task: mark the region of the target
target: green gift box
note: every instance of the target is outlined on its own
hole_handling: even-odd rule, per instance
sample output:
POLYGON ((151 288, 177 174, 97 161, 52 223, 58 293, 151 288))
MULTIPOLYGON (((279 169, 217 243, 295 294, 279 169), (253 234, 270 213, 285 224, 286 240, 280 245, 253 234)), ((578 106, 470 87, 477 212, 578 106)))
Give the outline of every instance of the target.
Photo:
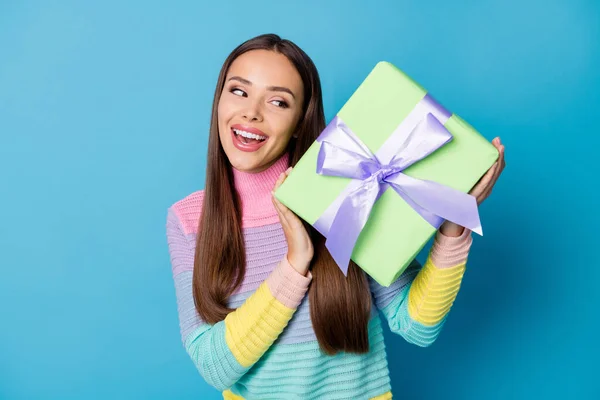
MULTIPOLYGON (((434 134, 430 129, 442 129, 450 138, 394 175, 415 182, 415 180, 430 181, 444 186, 464 197, 498 158, 498 152, 494 146, 463 119, 440 106, 426 90, 395 66, 383 61, 378 63, 340 110, 334 119, 340 121, 373 155, 390 154, 409 137, 416 141, 408 147, 418 151, 434 134), (425 124, 434 128, 421 129, 425 124)), ((351 258, 362 269, 381 285, 388 286, 396 280, 436 232, 442 219, 435 225, 416 210, 409 199, 388 187, 379 193, 354 245, 350 248, 351 258)), ((322 162, 324 142, 318 140, 313 143, 275 194, 282 203, 311 225, 318 227, 326 213, 331 214, 333 204, 339 206, 350 190, 367 181, 343 176, 333 176, 317 172, 317 163, 322 162)), ((348 168, 347 156, 357 157, 353 152, 330 150, 343 168, 348 168)), ((338 219, 337 232, 340 240, 347 218, 361 213, 348 213, 338 219)), ((446 200, 441 190, 437 194, 441 203, 446 200)), ((346 136, 339 142, 351 143, 346 136)), ((332 238, 319 229, 332 242, 332 238)))

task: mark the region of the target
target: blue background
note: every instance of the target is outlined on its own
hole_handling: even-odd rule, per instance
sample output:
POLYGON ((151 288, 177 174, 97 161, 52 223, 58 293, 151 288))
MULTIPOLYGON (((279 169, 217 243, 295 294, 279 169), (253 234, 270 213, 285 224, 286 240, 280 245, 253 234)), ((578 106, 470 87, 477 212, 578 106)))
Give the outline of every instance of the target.
POLYGON ((476 235, 462 289, 439 340, 430 348, 417 348, 385 330, 394 394, 400 399, 600 398, 598 328, 598 212, 596 191, 598 140, 600 3, 592 0, 390 1, 382 2, 213 2, 86 2, 0 2, 0 399, 220 399, 220 394, 203 382, 180 343, 175 296, 165 237, 166 209, 171 203, 203 187, 210 108, 217 75, 225 56, 241 42, 260 33, 275 32, 296 42, 313 58, 321 74, 327 118, 332 117, 379 59, 395 63, 490 139, 500 135, 506 146, 507 166, 491 197, 481 207, 485 237, 476 235))

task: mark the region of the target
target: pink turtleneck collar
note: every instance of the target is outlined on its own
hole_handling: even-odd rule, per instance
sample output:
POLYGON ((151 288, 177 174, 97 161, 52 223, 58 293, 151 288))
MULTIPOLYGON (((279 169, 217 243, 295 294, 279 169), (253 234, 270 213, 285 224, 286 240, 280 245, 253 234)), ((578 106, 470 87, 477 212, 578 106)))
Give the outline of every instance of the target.
POLYGON ((232 168, 235 187, 240 197, 242 204, 242 217, 243 227, 255 227, 279 221, 277 213, 271 199, 271 192, 280 174, 288 168, 289 155, 286 151, 276 162, 267 169, 258 173, 249 173, 232 168))

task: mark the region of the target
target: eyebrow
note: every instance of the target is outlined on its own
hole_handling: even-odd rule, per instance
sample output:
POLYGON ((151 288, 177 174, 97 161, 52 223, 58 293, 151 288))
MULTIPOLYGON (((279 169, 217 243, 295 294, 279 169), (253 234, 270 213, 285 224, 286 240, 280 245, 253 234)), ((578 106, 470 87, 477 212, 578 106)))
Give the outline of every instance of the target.
MULTIPOLYGON (((266 89, 270 91, 276 91, 289 93, 295 100, 295 96, 293 92, 289 89, 285 87, 279 86, 270 86, 266 89)), ((236 80, 240 82, 249 86, 252 86, 252 82, 248 80, 238 76, 234 76, 230 78, 227 81, 236 80)))

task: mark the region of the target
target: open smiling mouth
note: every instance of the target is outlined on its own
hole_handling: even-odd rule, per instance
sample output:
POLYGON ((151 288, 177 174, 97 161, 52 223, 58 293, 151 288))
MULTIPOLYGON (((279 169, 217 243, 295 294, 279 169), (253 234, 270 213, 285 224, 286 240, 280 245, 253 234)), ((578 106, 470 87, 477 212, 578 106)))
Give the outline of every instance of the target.
POLYGON ((234 127, 232 127, 231 132, 234 146, 240 150, 248 152, 252 152, 257 150, 262 147, 267 140, 269 140, 267 136, 234 127))

